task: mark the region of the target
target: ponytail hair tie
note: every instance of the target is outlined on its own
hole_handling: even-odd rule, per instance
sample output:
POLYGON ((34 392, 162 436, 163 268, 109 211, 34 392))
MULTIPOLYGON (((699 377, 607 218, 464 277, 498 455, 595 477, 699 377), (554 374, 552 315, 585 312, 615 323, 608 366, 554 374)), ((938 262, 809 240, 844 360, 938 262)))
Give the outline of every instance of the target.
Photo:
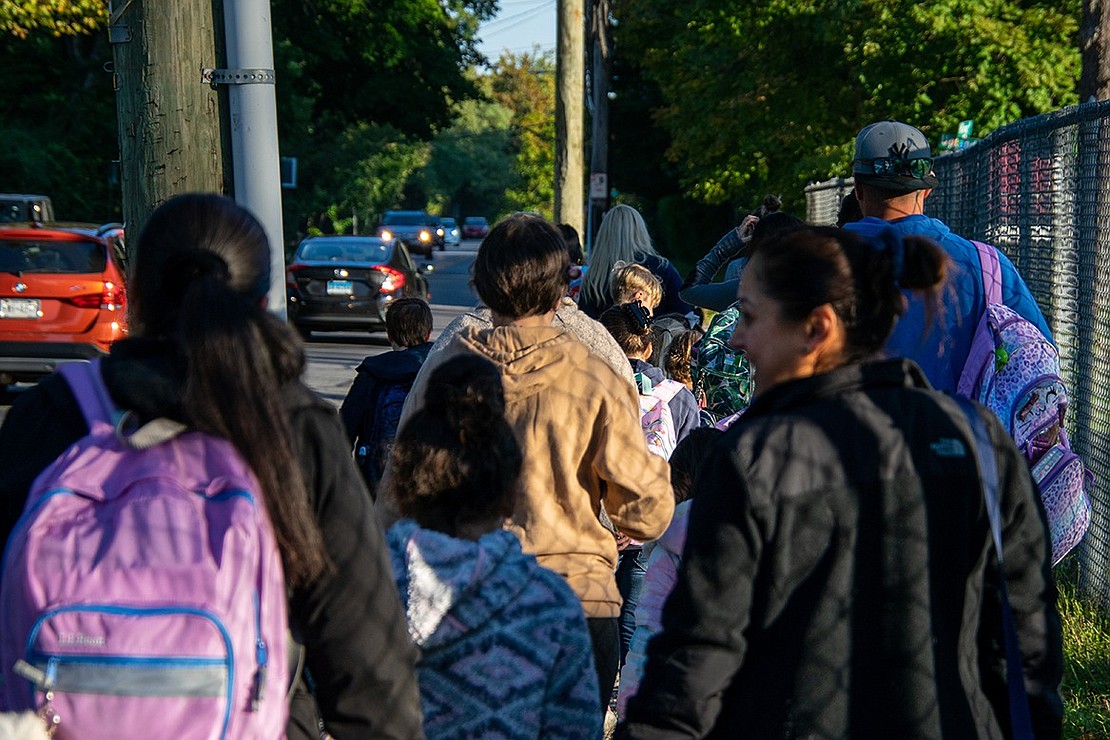
POLYGON ((895 285, 899 284, 903 273, 904 263, 904 243, 900 234, 892 227, 888 226, 877 233, 871 242, 881 251, 889 251, 891 255, 892 269, 895 285))
POLYGON ((176 252, 167 258, 164 267, 164 283, 166 292, 173 296, 182 296, 193 282, 203 278, 213 278, 220 283, 227 284, 230 279, 230 270, 227 262, 216 253, 204 249, 192 248, 176 252))
POLYGON ((651 328, 652 318, 650 314, 640 301, 636 301, 628 303, 622 304, 621 308, 630 322, 632 333, 642 336, 651 328))

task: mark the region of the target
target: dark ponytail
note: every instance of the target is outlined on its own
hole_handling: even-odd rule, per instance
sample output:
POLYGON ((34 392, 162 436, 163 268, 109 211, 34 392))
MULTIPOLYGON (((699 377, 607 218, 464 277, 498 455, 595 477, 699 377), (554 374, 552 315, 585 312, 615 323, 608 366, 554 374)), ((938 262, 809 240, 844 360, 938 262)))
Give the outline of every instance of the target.
POLYGON ((919 236, 901 237, 891 228, 871 242, 853 233, 832 227, 810 227, 756 245, 753 257, 756 271, 768 295, 780 303, 783 318, 801 322, 819 305, 830 304, 846 328, 846 361, 857 361, 873 356, 883 348, 905 308, 902 289, 914 291, 925 299, 928 326, 940 309, 940 292, 947 275, 948 257, 934 241, 919 236))
POLYGON ((478 355, 462 355, 449 360, 434 370, 428 380, 423 407, 410 417, 399 431, 390 458, 394 482, 404 481, 392 492, 401 514, 416 520, 421 526, 455 536, 463 526, 511 514, 518 490, 523 457, 515 436, 504 416, 504 394, 500 373, 494 364, 478 355))
POLYGON ((300 377, 304 367, 303 348, 293 331, 263 308, 262 302, 269 285, 269 245, 264 230, 252 215, 228 199, 214 195, 187 195, 173 198, 155 211, 140 236, 132 276, 132 316, 136 329, 144 335, 171 341, 184 370, 182 409, 188 423, 199 430, 229 439, 257 476, 282 556, 286 579, 293 587, 305 584, 328 569, 327 558, 292 442, 291 427, 281 401, 284 386, 300 377))

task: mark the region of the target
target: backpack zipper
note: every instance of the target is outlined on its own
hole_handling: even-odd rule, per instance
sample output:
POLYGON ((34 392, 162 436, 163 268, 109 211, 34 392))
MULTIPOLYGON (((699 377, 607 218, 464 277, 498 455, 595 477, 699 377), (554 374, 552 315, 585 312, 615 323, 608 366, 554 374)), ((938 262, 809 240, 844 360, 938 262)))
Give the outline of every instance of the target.
POLYGON ((262 637, 260 594, 256 591, 253 595, 253 602, 255 610, 256 638, 256 660, 257 666, 254 678, 254 683, 251 710, 255 712, 259 711, 261 703, 264 698, 265 684, 268 661, 268 649, 262 637))

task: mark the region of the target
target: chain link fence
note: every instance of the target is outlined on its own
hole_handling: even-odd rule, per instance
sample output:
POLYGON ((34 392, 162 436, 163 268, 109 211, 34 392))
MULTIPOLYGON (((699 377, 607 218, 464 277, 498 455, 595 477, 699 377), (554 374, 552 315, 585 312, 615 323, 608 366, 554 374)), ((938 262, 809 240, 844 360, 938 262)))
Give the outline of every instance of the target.
MULTIPOLYGON (((1075 571, 1081 588, 1089 596, 1110 607, 1110 364, 1105 353, 1110 342, 1110 100, 1085 104, 1023 120, 997 130, 969 148, 938 157, 934 165, 940 184, 926 201, 926 213, 945 222, 958 234, 992 243, 1008 255, 1023 276, 1044 313, 1060 349, 1063 372, 1071 396, 1067 426, 1072 445, 1094 473, 1092 522, 1083 543, 1060 565, 1075 571)), ((814 223, 834 223, 841 198, 853 187, 851 179, 832 179, 806 187, 807 219, 814 223)))

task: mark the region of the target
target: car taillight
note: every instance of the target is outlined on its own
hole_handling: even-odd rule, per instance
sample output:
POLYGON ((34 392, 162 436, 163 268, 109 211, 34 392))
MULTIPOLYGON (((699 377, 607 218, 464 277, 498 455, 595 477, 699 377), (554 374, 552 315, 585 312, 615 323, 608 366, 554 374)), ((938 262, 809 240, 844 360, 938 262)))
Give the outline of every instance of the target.
POLYGON ((293 265, 286 269, 286 287, 297 291, 299 287, 296 278, 296 273, 303 266, 299 265, 293 265))
POLYGON ((115 284, 109 281, 104 283, 103 291, 99 294, 88 294, 69 298, 68 302, 80 308, 97 309, 112 311, 124 311, 126 304, 126 296, 124 286, 115 284))
POLYGON ((404 274, 388 266, 376 266, 373 268, 383 274, 384 279, 378 291, 383 294, 390 293, 400 289, 405 286, 406 280, 404 274))

